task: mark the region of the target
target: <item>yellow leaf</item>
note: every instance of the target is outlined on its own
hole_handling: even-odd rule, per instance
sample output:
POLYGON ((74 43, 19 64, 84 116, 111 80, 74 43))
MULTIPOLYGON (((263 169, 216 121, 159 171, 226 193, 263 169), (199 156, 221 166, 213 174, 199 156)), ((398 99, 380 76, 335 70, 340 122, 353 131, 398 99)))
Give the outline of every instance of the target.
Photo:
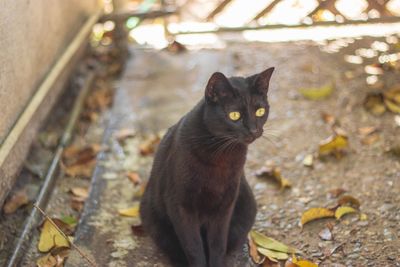
POLYGON ((362 221, 366 221, 368 218, 368 217, 365 213, 361 213, 359 218, 361 222, 362 221))
POLYGON ((307 223, 314 220, 324 218, 330 217, 334 217, 335 213, 331 210, 324 208, 311 208, 303 213, 301 219, 300 224, 301 222, 301 226, 303 226, 307 223))
POLYGON ((139 215, 139 205, 137 204, 133 206, 133 207, 125 209, 122 209, 118 211, 120 215, 128 217, 138 217, 139 215))
POLYGON ((348 140, 346 136, 340 135, 334 135, 321 142, 319 146, 319 155, 326 155, 339 152, 344 150, 344 149, 348 147, 348 140))
POLYGON ((384 99, 384 102, 386 106, 391 112, 400 114, 400 105, 398 105, 394 102, 388 99, 384 99))
POLYGON ((288 253, 297 253, 301 252, 294 248, 288 246, 272 238, 268 237, 263 234, 253 230, 249 233, 254 242, 255 243, 260 247, 261 247, 279 252, 288 253))
POLYGON ((318 100, 326 98, 331 95, 334 89, 334 87, 332 83, 329 83, 319 88, 305 88, 299 89, 300 93, 306 98, 312 100, 318 100))
POLYGON ((38 245, 38 250, 41 252, 47 252, 53 248, 54 247, 70 247, 70 241, 64 238, 64 236, 52 225, 50 221, 46 219, 44 223, 42 228, 38 245))
POLYGON ((357 212, 354 208, 346 206, 340 206, 342 207, 338 207, 335 212, 335 216, 338 220, 339 219, 343 216, 350 213, 353 213, 357 212))
POLYGON ((318 267, 318 265, 314 263, 307 260, 302 259, 298 260, 294 254, 292 257, 292 261, 296 266, 301 267, 318 267))
POLYGON ((259 170, 257 171, 255 175, 260 178, 265 178, 272 179, 278 183, 279 183, 280 186, 282 190, 286 188, 290 188, 292 185, 290 181, 282 176, 280 168, 275 166, 270 166, 268 167, 263 167, 259 170))
POLYGON ((289 258, 288 254, 281 252, 279 252, 275 251, 260 247, 258 247, 257 250, 259 253, 265 256, 270 260, 274 262, 276 262, 279 260, 286 260, 289 258))

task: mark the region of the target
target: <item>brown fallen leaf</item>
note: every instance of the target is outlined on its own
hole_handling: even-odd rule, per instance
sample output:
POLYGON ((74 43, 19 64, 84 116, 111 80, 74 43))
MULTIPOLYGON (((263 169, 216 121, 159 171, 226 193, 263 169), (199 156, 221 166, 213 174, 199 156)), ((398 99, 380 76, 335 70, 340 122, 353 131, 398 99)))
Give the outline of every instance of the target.
POLYGON ((79 201, 72 199, 71 200, 70 205, 73 210, 80 212, 82 211, 84 205, 84 201, 79 201))
POLYGON ((6 201, 3 207, 3 212, 6 214, 10 214, 14 213, 17 209, 29 203, 29 198, 25 189, 22 189, 12 194, 10 198, 6 201))
POLYGON ((128 172, 126 175, 133 184, 136 185, 140 184, 142 181, 138 173, 136 172, 128 172))
POLYGON ((175 54, 183 53, 183 52, 187 51, 187 48, 182 44, 175 40, 171 42, 170 42, 166 49, 168 51, 175 54))
POLYGON ((338 220, 345 215, 351 213, 355 213, 358 211, 353 208, 348 206, 340 206, 342 207, 338 207, 335 212, 335 216, 338 220))
POLYGON ((89 195, 88 190, 88 188, 78 187, 74 187, 70 189, 70 191, 73 195, 82 199, 83 199, 83 201, 87 199, 89 195))
POLYGON ((89 109, 93 110, 97 110, 101 111, 104 110, 111 105, 113 98, 113 91, 111 88, 107 87, 103 87, 95 91, 88 96, 86 100, 86 104, 89 109))
POLYGON ((376 143, 380 138, 379 134, 375 133, 373 134, 371 134, 366 136, 361 139, 361 142, 365 145, 370 145, 376 143))
POLYGON ((397 103, 389 99, 384 98, 384 103, 389 111, 394 112, 392 113, 400 114, 400 104, 397 103))
POLYGON ((261 264, 265 261, 265 257, 261 257, 261 256, 257 250, 257 246, 254 242, 251 236, 249 234, 248 236, 248 242, 249 250, 249 254, 252 260, 255 264, 261 264))
POLYGON ((80 164, 84 164, 91 161, 96 157, 97 153, 101 151, 102 147, 98 144, 91 144, 93 145, 83 146, 85 147, 80 147, 76 145, 72 145, 68 147, 65 148, 63 152, 63 162, 66 166, 80 164))
POLYGON ((141 224, 139 225, 132 225, 131 227, 132 233, 136 236, 142 237, 145 236, 145 231, 142 225, 141 224))
POLYGON ((76 164, 68 166, 66 166, 63 164, 61 164, 61 167, 67 176, 74 177, 85 177, 87 178, 91 176, 94 168, 96 164, 96 160, 94 159, 84 164, 76 164))
POLYGON ((114 134, 114 138, 120 142, 123 141, 128 138, 133 137, 136 135, 136 131, 134 129, 130 129, 126 128, 120 130, 114 134))
POLYGON ((154 153, 156 148, 160 141, 161 140, 159 135, 150 135, 144 142, 140 144, 139 149, 140 153, 142 156, 146 156, 154 153))
POLYGON ((400 84, 399 84, 384 92, 384 95, 385 99, 389 100, 396 104, 400 104, 400 84))
POLYGON ((337 157, 335 158, 340 158, 346 150, 348 147, 348 139, 346 136, 342 135, 337 135, 335 134, 324 140, 320 142, 319 146, 319 150, 318 152, 320 156, 333 155, 337 157))
POLYGON ((382 93, 371 93, 366 96, 364 103, 364 105, 365 109, 374 115, 378 115, 377 116, 381 115, 386 111, 386 107, 383 100, 383 96, 382 93))
POLYGON ((51 253, 47 253, 47 254, 39 258, 36 262, 36 266, 39 267, 56 267, 57 265, 57 260, 51 253))
POLYGON ((300 222, 300 224, 302 227, 307 223, 311 221, 323 218, 330 218, 334 217, 335 213, 331 210, 326 208, 311 208, 309 209, 303 213, 300 222))
POLYGON ((358 133, 362 136, 366 136, 374 133, 378 131, 378 128, 374 126, 369 126, 365 127, 362 127, 358 128, 358 133))
POLYGON ((341 206, 347 206, 349 205, 354 208, 359 209, 360 205, 360 201, 352 196, 348 195, 343 195, 338 201, 338 205, 341 206))
POLYGON ((255 173, 256 177, 261 178, 271 179, 278 183, 279 184, 281 189, 290 188, 292 185, 290 181, 282 176, 280 168, 272 165, 270 166, 265 166, 261 168, 257 171, 255 173))
POLYGON ((330 125, 332 125, 336 124, 336 119, 333 115, 323 112, 322 111, 321 116, 324 122, 330 125))
POLYGON ((267 257, 265 257, 265 259, 262 264, 262 265, 259 266, 266 267, 278 267, 280 266, 279 262, 276 262, 271 260, 267 257))
POLYGON ((328 191, 328 196, 331 198, 336 198, 346 192, 347 192, 347 190, 342 188, 336 188, 328 191))

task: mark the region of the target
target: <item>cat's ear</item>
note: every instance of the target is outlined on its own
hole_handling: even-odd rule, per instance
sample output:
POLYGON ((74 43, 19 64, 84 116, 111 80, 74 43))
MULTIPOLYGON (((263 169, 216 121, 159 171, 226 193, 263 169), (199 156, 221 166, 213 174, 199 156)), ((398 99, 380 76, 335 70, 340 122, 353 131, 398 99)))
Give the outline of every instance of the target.
POLYGON ((254 83, 253 85, 255 90, 260 93, 267 94, 269 87, 269 83, 273 72, 275 68, 273 67, 271 67, 258 74, 254 75, 254 83))
POLYGON ((216 102, 224 98, 229 97, 233 95, 232 87, 229 81, 225 75, 219 72, 214 72, 216 73, 213 73, 209 80, 205 90, 205 97, 207 101, 216 102))

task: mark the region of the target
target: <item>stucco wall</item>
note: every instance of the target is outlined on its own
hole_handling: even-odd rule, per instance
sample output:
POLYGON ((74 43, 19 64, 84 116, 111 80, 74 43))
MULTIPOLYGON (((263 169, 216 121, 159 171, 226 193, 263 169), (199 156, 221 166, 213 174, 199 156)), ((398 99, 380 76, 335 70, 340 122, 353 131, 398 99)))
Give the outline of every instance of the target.
POLYGON ((0 0, 0 144, 1 144, 39 84, 57 58, 63 51, 88 16, 95 11, 98 5, 98 0, 0 0))
MULTIPOLYGON (((101 6, 98 0, 0 0, 0 148, 13 126, 52 67, 90 16, 97 13, 101 6)), ((17 141, 4 161, 0 165, 0 208, 9 191, 12 187, 32 141, 42 123, 63 89, 74 66, 84 51, 84 46, 76 52, 67 67, 63 69, 52 89, 45 97, 34 115, 18 137, 17 141)))

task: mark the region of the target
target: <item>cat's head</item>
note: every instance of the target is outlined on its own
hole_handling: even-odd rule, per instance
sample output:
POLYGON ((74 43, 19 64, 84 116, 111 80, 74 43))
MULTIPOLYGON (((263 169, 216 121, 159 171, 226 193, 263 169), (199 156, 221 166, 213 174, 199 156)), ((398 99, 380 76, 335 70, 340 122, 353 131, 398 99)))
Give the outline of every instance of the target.
POLYGON ((248 144, 252 142, 263 134, 263 127, 267 120, 269 112, 269 106, 267 96, 270 81, 274 68, 270 68, 260 73, 249 77, 234 77, 228 78, 223 74, 219 72, 214 73, 209 80, 205 92, 205 104, 204 121, 208 129, 213 135, 221 137, 224 136, 235 139, 240 142, 248 144))

